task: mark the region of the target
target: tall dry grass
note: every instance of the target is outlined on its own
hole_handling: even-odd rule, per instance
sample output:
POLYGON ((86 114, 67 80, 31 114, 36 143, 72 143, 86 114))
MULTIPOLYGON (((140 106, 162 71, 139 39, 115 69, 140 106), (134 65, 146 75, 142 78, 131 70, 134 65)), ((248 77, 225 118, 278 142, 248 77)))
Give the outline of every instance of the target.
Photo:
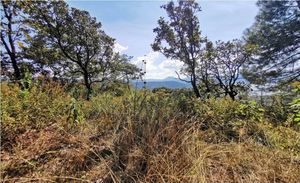
POLYGON ((274 182, 300 182, 300 132, 284 125, 273 125, 271 120, 265 113, 262 107, 253 102, 232 101, 225 99, 213 99, 202 101, 193 98, 187 93, 158 91, 154 93, 146 90, 124 90, 122 95, 115 95, 111 92, 105 92, 94 97, 89 101, 85 101, 66 92, 64 88, 54 83, 48 83, 33 86, 24 96, 18 86, 2 83, 1 96, 2 100, 1 121, 1 158, 1 177, 4 182, 150 182, 274 182))

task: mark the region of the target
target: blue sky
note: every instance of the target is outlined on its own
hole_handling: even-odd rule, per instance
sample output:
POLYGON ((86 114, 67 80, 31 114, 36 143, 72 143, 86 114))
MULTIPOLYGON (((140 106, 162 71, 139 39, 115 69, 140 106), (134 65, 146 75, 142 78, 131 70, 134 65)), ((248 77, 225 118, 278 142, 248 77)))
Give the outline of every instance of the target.
MULTIPOLYGON (((116 50, 134 57, 132 62, 140 66, 141 60, 146 59, 147 63, 147 71, 146 78, 150 79, 162 79, 171 76, 176 76, 175 71, 179 71, 180 67, 182 67, 182 63, 178 61, 170 60, 158 53, 152 51, 150 45, 154 39, 153 28, 157 27, 157 21, 161 16, 165 17, 166 13, 159 7, 168 1, 128 1, 124 0, 118 1, 76 1, 72 0, 67 2, 71 7, 86 10, 101 23, 105 32, 112 37, 116 39, 116 50)), ((203 36, 207 36, 211 41, 221 40, 225 41, 241 37, 245 29, 251 26, 258 11, 254 1, 236 0, 237 1, 229 0, 204 0, 199 2, 202 10, 198 15, 203 36)))

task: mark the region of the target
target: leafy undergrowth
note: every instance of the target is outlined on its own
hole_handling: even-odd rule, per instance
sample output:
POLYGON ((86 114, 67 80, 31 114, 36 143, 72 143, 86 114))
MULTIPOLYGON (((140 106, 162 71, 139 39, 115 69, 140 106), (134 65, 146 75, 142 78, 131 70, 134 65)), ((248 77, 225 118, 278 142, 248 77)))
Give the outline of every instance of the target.
POLYGON ((115 182, 244 182, 300 182, 300 132, 285 123, 273 125, 264 111, 254 102, 233 101, 225 99, 213 99, 205 101, 200 101, 192 98, 183 92, 157 92, 126 90, 122 96, 115 96, 110 91, 94 97, 89 102, 73 97, 54 83, 42 85, 32 86, 24 98, 18 86, 2 84, 1 95, 2 99, 1 122, 1 164, 0 169, 2 182, 102 182, 106 183, 115 182))

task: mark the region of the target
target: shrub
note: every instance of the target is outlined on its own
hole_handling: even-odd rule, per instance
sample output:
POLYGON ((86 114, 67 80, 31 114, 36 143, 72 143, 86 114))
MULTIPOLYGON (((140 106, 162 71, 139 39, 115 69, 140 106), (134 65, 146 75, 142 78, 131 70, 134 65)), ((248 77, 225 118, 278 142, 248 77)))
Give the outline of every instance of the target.
POLYGON ((291 108, 293 113, 293 120, 295 123, 295 124, 299 126, 299 130, 300 128, 300 82, 299 82, 297 83, 296 83, 294 87, 293 92, 295 92, 296 96, 293 100, 291 104, 291 108))
POLYGON ((94 94, 90 101, 83 100, 80 96, 80 89, 71 88, 66 91, 64 87, 52 82, 39 82, 33 81, 27 88, 22 90, 18 85, 10 83, 2 83, 1 95, 2 139, 6 142, 16 139, 18 144, 12 144, 12 152, 3 151, 4 156, 4 164, 0 168, 5 180, 10 181, 34 180, 65 181, 142 182, 215 182, 222 180, 229 182, 271 182, 275 180, 279 182, 294 182, 300 178, 299 156, 300 150, 300 134, 293 129, 280 124, 274 125, 270 116, 266 114, 266 110, 253 101, 234 101, 225 98, 219 99, 213 98, 205 100, 200 100, 192 97, 187 90, 169 90, 161 89, 154 92, 147 90, 134 90, 130 88, 125 88, 120 92, 108 91, 94 94))
POLYGON ((54 123, 60 123, 65 120, 68 113, 68 106, 71 102, 71 98, 64 90, 61 86, 55 83, 50 82, 42 83, 38 83, 37 81, 29 87, 23 90, 17 84, 9 83, 1 83, 1 116, 2 140, 12 139, 17 134, 21 133, 29 129, 40 129, 50 125, 54 123))

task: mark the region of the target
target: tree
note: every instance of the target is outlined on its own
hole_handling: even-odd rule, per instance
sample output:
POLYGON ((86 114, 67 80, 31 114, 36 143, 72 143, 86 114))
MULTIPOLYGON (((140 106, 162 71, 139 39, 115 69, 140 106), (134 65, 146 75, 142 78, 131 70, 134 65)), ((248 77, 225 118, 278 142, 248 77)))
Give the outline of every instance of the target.
POLYGON ((28 47, 25 48, 26 58, 32 60, 35 66, 39 66, 41 71, 49 70, 59 80, 72 82, 83 81, 86 89, 86 99, 89 100, 92 92, 92 86, 97 83, 104 87, 108 82, 123 81, 135 76, 139 70, 135 66, 129 63, 131 57, 124 55, 120 55, 114 52, 115 40, 106 34, 101 28, 101 23, 97 22, 95 18, 91 17, 88 12, 79 10, 75 8, 69 8, 67 4, 63 1, 54 1, 50 2, 44 1, 36 1, 27 6, 26 11, 31 19, 28 21, 33 28, 36 29, 36 34, 29 39, 27 43, 28 47))
POLYGON ((22 78, 22 74, 20 66, 22 60, 21 53, 22 38, 24 35, 23 33, 29 31, 25 27, 21 10, 21 6, 18 1, 2 0, 1 3, 1 31, 1 42, 5 48, 3 50, 1 47, 1 66, 5 73, 7 71, 6 75, 9 75, 10 69, 11 66, 13 70, 14 79, 18 80, 22 78))
POLYGON ((65 70, 63 66, 59 63, 66 63, 66 58, 62 55, 60 50, 58 46, 54 44, 46 37, 38 33, 36 35, 32 36, 27 35, 27 39, 25 41, 26 45, 22 49, 23 53, 23 57, 31 62, 35 69, 35 72, 40 74, 47 75, 53 75, 53 78, 57 78, 61 79, 65 76, 67 76, 67 74, 62 72, 65 71, 65 70))
POLYGON ((213 62, 215 58, 214 51, 214 46, 212 42, 207 40, 205 42, 205 46, 201 51, 201 56, 202 60, 198 64, 197 68, 196 69, 196 75, 199 81, 200 88, 200 92, 202 92, 202 96, 204 96, 209 99, 210 95, 219 96, 219 88, 215 78, 213 76, 211 71, 212 67, 211 67, 213 62))
POLYGON ((133 58, 124 54, 122 55, 118 54, 120 53, 115 53, 114 56, 113 61, 110 65, 110 70, 109 75, 107 80, 116 81, 129 84, 130 80, 133 79, 137 79, 141 73, 140 69, 135 65, 130 63, 130 60, 133 58))
POLYGON ((76 79, 83 79, 83 81, 87 91, 86 97, 88 101, 92 92, 92 85, 97 82, 101 82, 106 78, 103 77, 103 72, 105 72, 109 66, 109 62, 113 59, 113 53, 114 39, 108 36, 101 28, 101 24, 96 21, 96 18, 91 17, 88 12, 79 10, 75 8, 70 9, 66 3, 62 1, 53 1, 49 2, 43 1, 37 1, 28 8, 28 13, 30 14, 31 24, 35 29, 37 29, 40 35, 44 36, 52 48, 58 48, 65 59, 63 62, 51 63, 57 66, 62 66, 61 72, 66 76, 70 73, 70 77, 77 76, 76 79))
POLYGON ((260 9, 255 22, 252 27, 246 30, 245 39, 248 43, 258 45, 259 51, 252 59, 247 70, 245 70, 244 76, 253 83, 259 84, 280 82, 285 81, 286 84, 287 82, 300 79, 300 1, 291 0, 287 1, 266 1, 260 0, 256 3, 260 9))
POLYGON ((241 41, 235 40, 226 42, 218 41, 217 40, 215 48, 213 48, 212 54, 214 59, 211 59, 210 68, 213 76, 217 81, 220 87, 224 92, 225 96, 229 95, 232 100, 235 100, 235 96, 238 94, 238 90, 245 84, 241 79, 240 70, 243 65, 249 58, 255 49, 255 46, 251 45, 243 45, 241 41))
POLYGON ((201 35, 198 18, 196 17, 196 13, 200 11, 199 5, 193 0, 179 0, 176 6, 174 2, 170 2, 167 4, 161 7, 166 10, 169 19, 168 21, 161 17, 158 21, 158 27, 152 31, 157 34, 152 47, 154 51, 158 51, 165 55, 168 58, 174 59, 182 61, 185 65, 184 73, 189 76, 189 81, 193 88, 196 97, 202 97, 198 88, 198 81, 196 71, 197 66, 201 56, 201 45, 207 39, 203 39, 199 36, 201 35))

